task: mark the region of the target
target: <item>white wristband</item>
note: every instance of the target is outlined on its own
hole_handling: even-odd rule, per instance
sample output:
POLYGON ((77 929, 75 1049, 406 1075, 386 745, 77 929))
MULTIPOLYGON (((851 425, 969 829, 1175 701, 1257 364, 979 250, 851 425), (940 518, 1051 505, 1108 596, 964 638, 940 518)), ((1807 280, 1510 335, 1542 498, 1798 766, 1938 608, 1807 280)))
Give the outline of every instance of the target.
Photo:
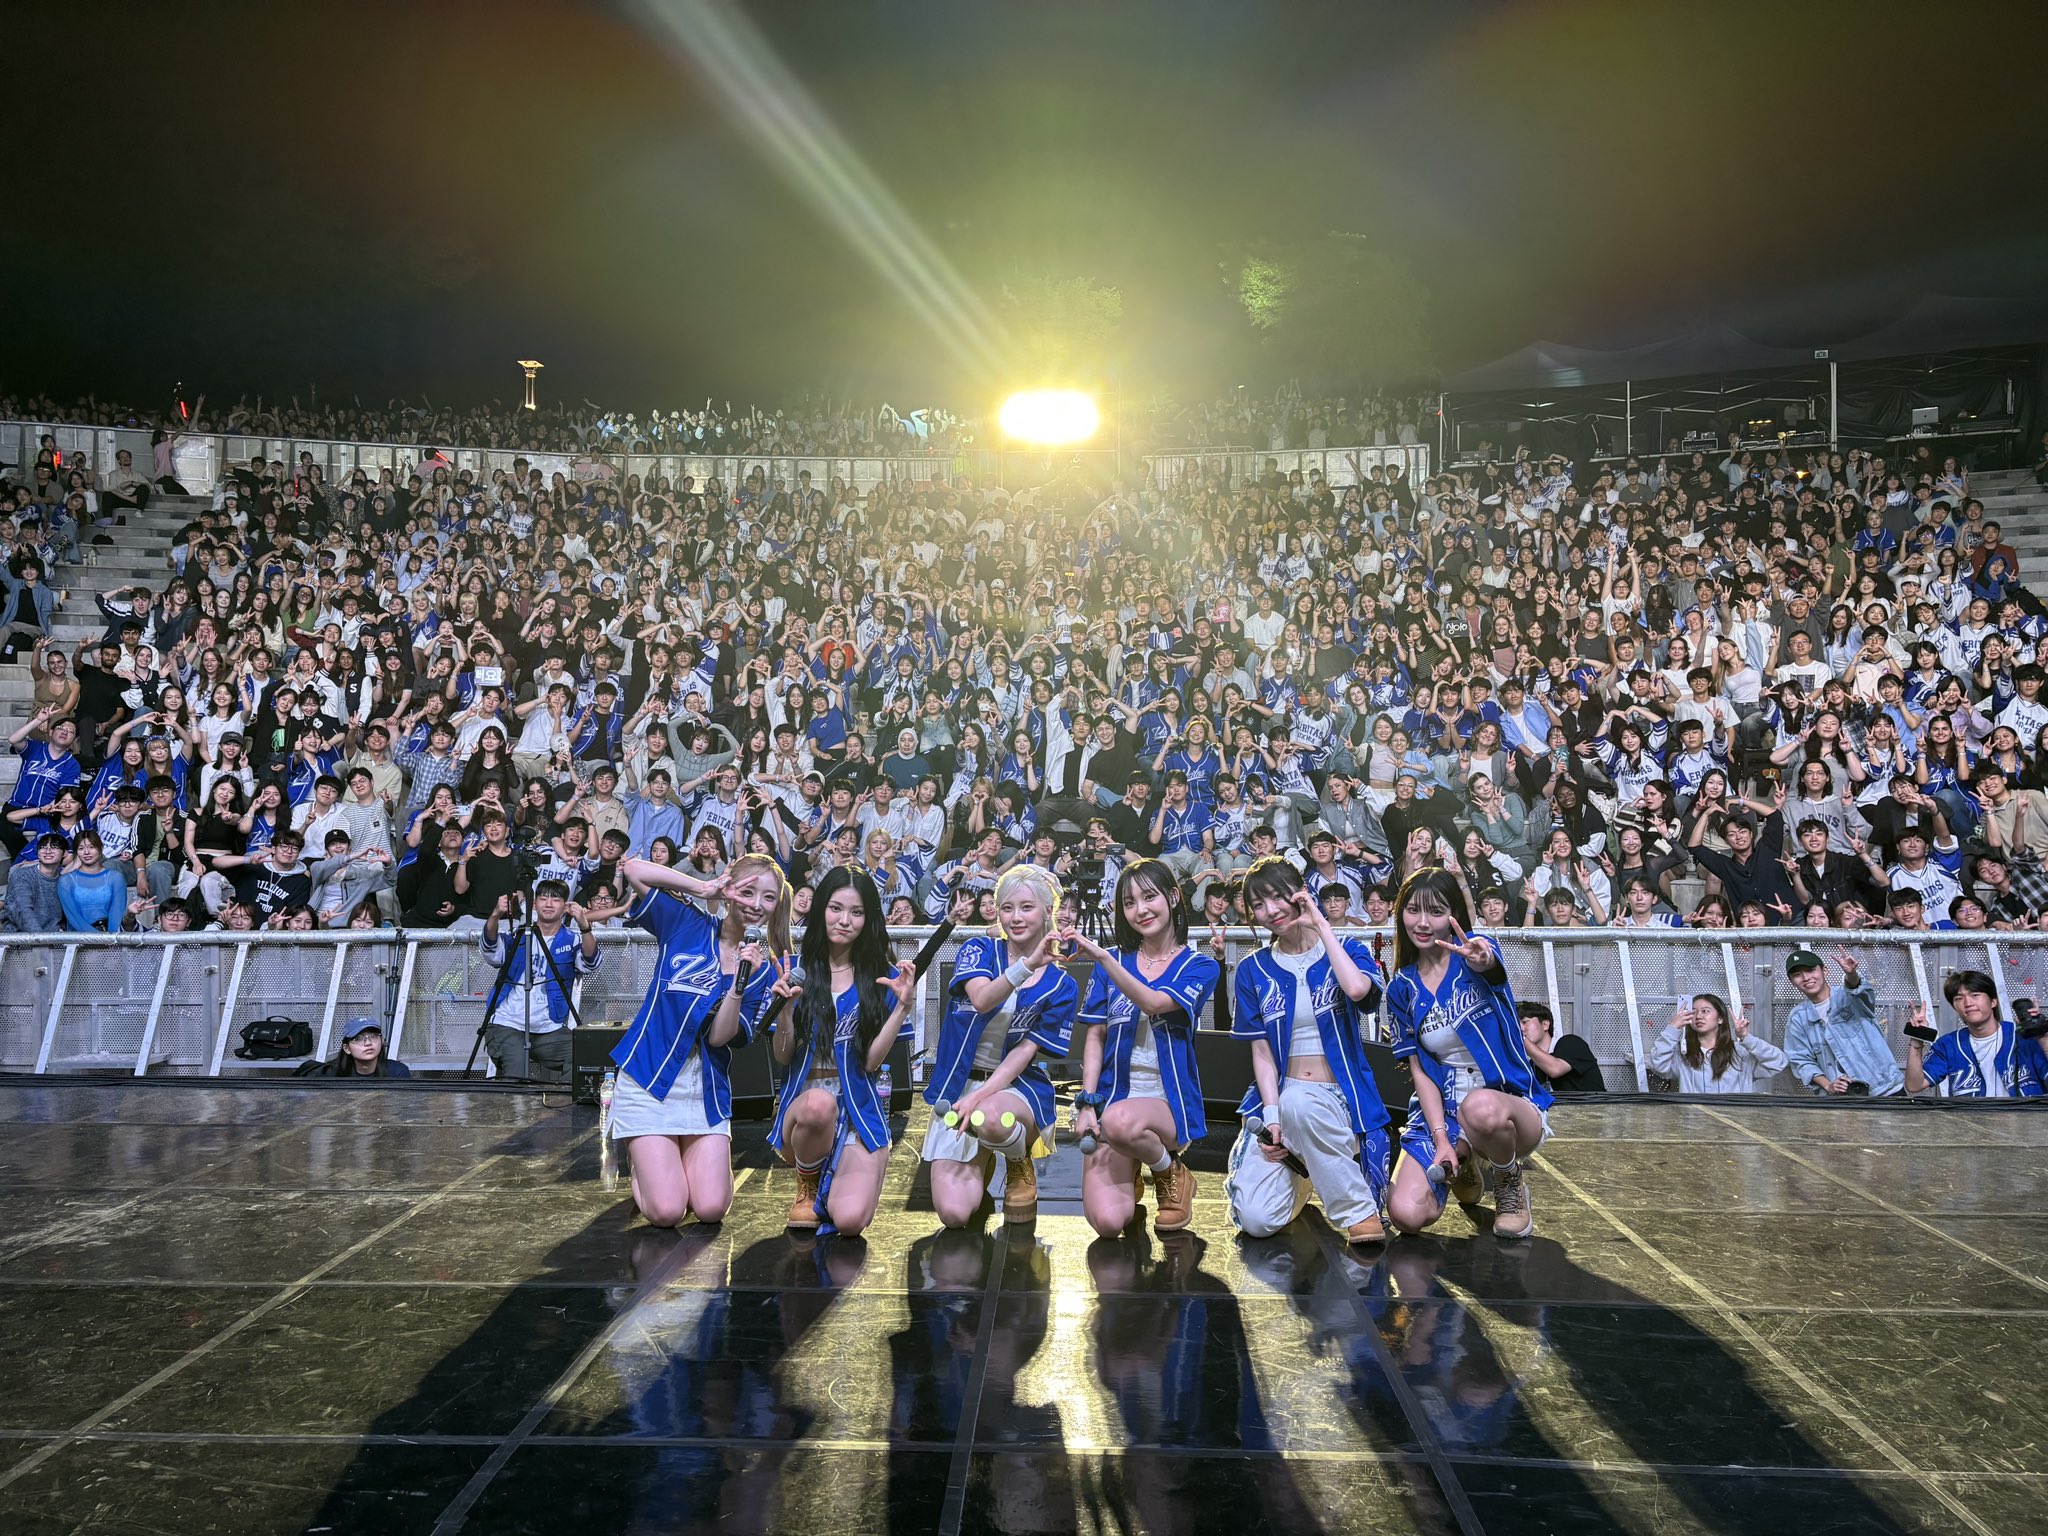
POLYGON ((1261 1117, 1265 1125, 1271 1127, 1277 1127, 1280 1113, 1278 1106, 1273 1104, 1261 1104, 1261 1117))
POLYGON ((1031 967, 1024 961, 1018 960, 1013 962, 1004 970, 1003 977, 1011 986, 1013 991, 1021 989, 1028 981, 1031 974, 1031 967))

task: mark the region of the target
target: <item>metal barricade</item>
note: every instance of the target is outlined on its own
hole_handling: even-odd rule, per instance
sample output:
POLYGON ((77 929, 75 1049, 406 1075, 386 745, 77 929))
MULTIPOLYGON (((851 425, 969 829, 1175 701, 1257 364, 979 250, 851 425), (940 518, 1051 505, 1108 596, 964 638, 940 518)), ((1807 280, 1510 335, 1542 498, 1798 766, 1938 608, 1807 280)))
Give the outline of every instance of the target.
MULTIPOLYGON (((243 1025, 274 1015, 307 1020, 317 1057, 333 1057, 344 1020, 369 1015, 385 1026, 393 1055, 423 1069, 458 1069, 468 1060, 495 977, 474 933, 386 929, 305 933, 133 935, 0 935, 0 1071, 91 1071, 208 1075, 297 1065, 248 1063, 234 1057, 243 1025)), ((1905 1052, 1901 1029, 1915 1004, 1942 1018, 1942 982, 1957 969, 1988 971, 2004 1001, 2036 995, 2036 976, 2048 976, 2048 936, 2031 933, 1853 933, 1831 930, 1534 930, 1498 933, 1514 993, 1550 1004, 1560 1031, 1585 1038, 1603 1067, 1632 1075, 1638 1088, 1648 1087, 1647 1055, 1679 999, 1710 992, 1748 1014, 1757 1035, 1782 1047, 1788 1015, 1801 998, 1784 975, 1784 960, 1797 947, 1816 949, 1834 970, 1837 949, 1852 954, 1876 995, 1878 1021, 1899 1060, 1905 1052)), ((587 1023, 630 1020, 651 981, 656 944, 638 931, 608 928, 599 932, 602 965, 578 985, 579 1011, 587 1023)), ((951 959, 965 933, 947 944, 922 978, 911 1032, 920 1057, 935 1043, 951 959)), ((1226 955, 1233 965, 1264 938, 1250 929, 1228 930, 1226 955)), ((909 928, 892 936, 909 954, 931 930, 909 928)))
MULTIPOLYGON (((948 484, 960 476, 991 483, 1004 469, 1003 456, 991 450, 972 449, 933 453, 872 453, 861 455, 787 455, 704 453, 685 450, 623 454, 602 448, 581 452, 337 441, 248 434, 182 433, 173 450, 175 478, 192 494, 210 494, 228 468, 257 456, 296 468, 305 455, 330 485, 340 483, 360 467, 375 482, 388 469, 400 480, 418 471, 430 450, 438 450, 452 467, 486 479, 521 460, 544 476, 577 477, 577 467, 600 459, 618 476, 667 477, 674 483, 687 473, 700 484, 715 476, 731 489, 756 469, 794 489, 803 470, 821 490, 838 478, 862 493, 886 482, 916 486, 948 484)), ((46 434, 67 462, 83 457, 103 476, 114 469, 117 449, 131 450, 137 471, 154 479, 149 430, 0 420, 0 465, 31 465, 46 434)))
POLYGON ((1338 447, 1310 450, 1195 450, 1150 456, 1145 461, 1148 477, 1161 488, 1212 475, 1227 477, 1232 485, 1241 485, 1264 474, 1270 461, 1285 476, 1299 469, 1306 479, 1312 471, 1320 472, 1327 483, 1340 488, 1360 482, 1360 470, 1368 472, 1376 466, 1405 468, 1410 484, 1418 484, 1431 473, 1431 451, 1427 444, 1338 447))

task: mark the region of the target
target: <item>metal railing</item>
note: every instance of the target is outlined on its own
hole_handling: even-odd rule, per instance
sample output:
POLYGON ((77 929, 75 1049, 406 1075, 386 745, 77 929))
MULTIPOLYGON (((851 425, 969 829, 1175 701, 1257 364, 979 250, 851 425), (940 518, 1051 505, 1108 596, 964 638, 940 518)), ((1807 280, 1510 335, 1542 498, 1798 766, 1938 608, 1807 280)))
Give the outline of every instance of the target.
MULTIPOLYGON (((314 1057, 331 1058, 338 1048, 337 1023, 365 1013, 385 1025, 391 1053, 418 1068, 452 1070, 467 1061, 495 975, 474 934, 388 929, 303 933, 155 935, 0 935, 0 1071, 89 1071, 201 1075, 295 1067, 296 1062, 243 1063, 232 1056, 244 1024, 274 1015, 305 1019, 314 1029, 314 1057)), ((1627 1070, 1645 1090, 1651 1031, 1668 1019, 1677 998, 1712 991, 1748 1013, 1758 1035, 1782 1045, 1786 1018, 1800 997, 1784 976, 1784 960, 1795 948, 1848 949, 1877 993, 1880 1025, 1902 1060, 1900 1026, 1915 1003, 1941 1018, 1941 981, 1954 969, 1985 970, 1995 979, 2008 1017, 2012 997, 2037 995, 2037 977, 2048 977, 2048 935, 1846 933, 1834 930, 1538 930, 1499 933, 1516 995, 1549 1003, 1561 1030, 1585 1038, 1604 1067, 1627 1070)), ((591 1022, 629 1020, 649 986, 656 944, 635 930, 602 930, 602 969, 579 984, 580 1015, 591 1022)), ((911 1031, 919 1058, 934 1033, 955 942, 922 977, 911 1031)), ((1226 934, 1232 962, 1254 948, 1260 936, 1239 928, 1226 934)), ((906 955, 930 929, 895 934, 906 955)))
MULTIPOLYGON (((388 468, 401 483, 434 450, 453 473, 465 470, 484 479, 522 459, 549 478, 556 473, 578 479, 578 466, 601 460, 620 477, 695 477, 699 483, 715 475, 729 487, 738 486, 755 466, 795 487, 799 471, 808 470, 821 490, 836 476, 864 491, 881 482, 944 483, 960 475, 981 479, 997 473, 1000 455, 986 449, 928 454, 789 455, 674 452, 621 454, 602 450, 576 452, 351 442, 258 434, 200 432, 184 434, 174 447, 174 477, 193 494, 211 494, 228 465, 245 464, 256 454, 295 467, 306 454, 331 486, 362 468, 373 481, 388 468)), ((32 465, 43 435, 50 435, 66 461, 83 455, 102 476, 114 471, 117 451, 129 450, 136 472, 153 477, 149 430, 0 420, 0 464, 32 465)))
POLYGON ((1285 476, 1299 469, 1306 480, 1312 472, 1320 472, 1327 483, 1338 488, 1355 484, 1361 478, 1354 466, 1368 472, 1376 466, 1405 468, 1410 485, 1418 486, 1431 473, 1431 450, 1425 443, 1363 447, 1335 447, 1313 450, 1253 450, 1209 451, 1197 450, 1152 456, 1145 461, 1153 481, 1164 488, 1214 475, 1227 478, 1234 487, 1267 473, 1270 461, 1285 476))
MULTIPOLYGON (((945 453, 836 455, 575 452, 353 442, 257 434, 200 432, 183 434, 173 448, 174 478, 193 494, 211 494, 227 467, 256 456, 294 466, 307 454, 329 485, 339 484, 360 467, 374 481, 387 469, 402 483, 434 448, 450 470, 486 479, 522 459, 545 476, 580 478, 579 468, 601 458, 620 477, 718 479, 734 488, 755 468, 793 488, 805 470, 821 490, 836 478, 863 492, 885 483, 947 484, 960 477, 1017 488, 1044 482, 1079 464, 1099 477, 1118 472, 1119 450, 964 449, 945 453)), ((1163 487, 1211 473, 1228 473, 1234 485, 1263 473, 1272 459, 1282 472, 1319 470, 1333 486, 1355 483, 1352 458, 1365 470, 1377 465, 1402 465, 1414 484, 1430 473, 1430 449, 1420 444, 1269 452, 1186 452, 1143 458, 1145 475, 1163 487)), ((137 473, 154 478, 150 430, 0 420, 0 465, 31 465, 46 434, 67 462, 83 456, 102 477, 115 471, 117 451, 128 450, 137 473)))

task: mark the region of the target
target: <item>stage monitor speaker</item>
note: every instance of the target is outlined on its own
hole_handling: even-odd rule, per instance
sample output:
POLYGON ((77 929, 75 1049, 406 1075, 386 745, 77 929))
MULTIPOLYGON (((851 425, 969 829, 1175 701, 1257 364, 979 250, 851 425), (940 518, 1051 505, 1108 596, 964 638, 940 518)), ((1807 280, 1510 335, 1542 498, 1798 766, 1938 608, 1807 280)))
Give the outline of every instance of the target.
MULTIPOLYGON (((1196 1066, 1203 1086, 1205 1106, 1211 1118, 1234 1120, 1245 1089, 1253 1082, 1250 1041, 1207 1029, 1195 1032, 1196 1066)), ((1364 1041, 1365 1057, 1382 1101, 1398 1126, 1406 1122, 1412 1085, 1411 1074, 1386 1045, 1364 1041)))
POLYGON ((611 1056, 625 1034, 626 1025, 600 1023, 574 1028, 571 1038, 571 1082, 573 1099, 576 1103, 596 1106, 599 1101, 599 1087, 605 1072, 612 1068, 611 1056))

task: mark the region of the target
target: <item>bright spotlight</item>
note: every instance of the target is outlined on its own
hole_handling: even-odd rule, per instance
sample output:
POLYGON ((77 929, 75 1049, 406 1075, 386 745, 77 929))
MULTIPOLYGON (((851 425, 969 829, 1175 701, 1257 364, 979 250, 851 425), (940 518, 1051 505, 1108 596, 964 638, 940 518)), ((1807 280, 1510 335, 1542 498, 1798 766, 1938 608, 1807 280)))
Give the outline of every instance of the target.
POLYGON ((1063 389, 1022 391, 1003 402, 998 419, 1005 435, 1014 440, 1048 446, 1059 446, 1083 442, 1094 435, 1100 424, 1099 411, 1093 399, 1081 391, 1063 389))

